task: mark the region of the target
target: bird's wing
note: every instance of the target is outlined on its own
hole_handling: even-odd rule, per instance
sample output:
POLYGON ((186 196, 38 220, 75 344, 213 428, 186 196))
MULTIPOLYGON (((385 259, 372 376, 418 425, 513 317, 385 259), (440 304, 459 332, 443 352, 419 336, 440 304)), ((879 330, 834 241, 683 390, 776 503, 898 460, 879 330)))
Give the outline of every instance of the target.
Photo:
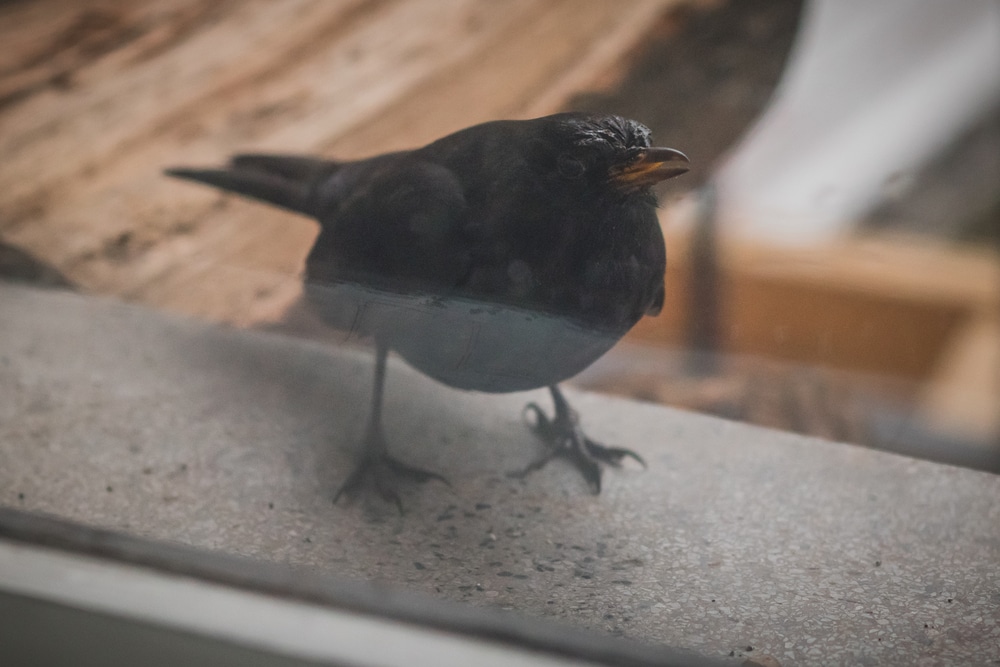
POLYGON ((665 289, 661 281, 653 300, 647 308, 644 314, 650 316, 655 316, 659 315, 663 308, 665 296, 665 289))
POLYGON ((321 232, 307 261, 309 279, 330 280, 354 279, 376 282, 388 281, 404 287, 409 280, 415 286, 443 289, 453 288, 467 271, 470 259, 468 242, 463 233, 467 207, 463 186, 452 171, 438 164, 404 157, 396 159, 364 161, 348 165, 317 188, 321 232), (336 267, 336 275, 328 274, 332 267, 336 267))

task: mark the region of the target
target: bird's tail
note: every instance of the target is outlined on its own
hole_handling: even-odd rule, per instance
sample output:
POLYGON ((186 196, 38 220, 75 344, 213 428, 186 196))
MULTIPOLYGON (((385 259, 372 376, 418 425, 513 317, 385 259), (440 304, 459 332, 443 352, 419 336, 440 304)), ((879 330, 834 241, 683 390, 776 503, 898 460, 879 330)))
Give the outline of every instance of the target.
POLYGON ((336 162, 302 156, 246 154, 232 157, 227 167, 214 169, 180 168, 166 168, 165 173, 170 176, 202 183, 269 203, 295 212, 312 215, 312 195, 316 182, 336 171, 339 166, 336 162))

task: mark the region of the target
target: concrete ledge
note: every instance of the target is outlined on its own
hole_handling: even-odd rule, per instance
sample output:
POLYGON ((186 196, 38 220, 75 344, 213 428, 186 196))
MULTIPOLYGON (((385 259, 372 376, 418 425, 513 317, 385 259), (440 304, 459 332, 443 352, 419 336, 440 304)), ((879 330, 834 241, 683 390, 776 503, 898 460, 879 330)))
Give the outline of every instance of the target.
POLYGON ((651 468, 608 472, 603 495, 592 497, 575 471, 556 463, 521 482, 505 477, 540 452, 520 418, 526 400, 547 401, 543 392, 495 396, 451 391, 398 364, 390 364, 386 428, 396 453, 409 462, 442 471, 453 483, 405 490, 406 517, 378 502, 332 506, 331 492, 349 470, 367 410, 371 365, 368 353, 173 318, 124 304, 66 293, 0 286, 0 503, 148 536, 359 578, 372 579, 462 602, 563 619, 579 627, 692 649, 711 656, 772 656, 782 664, 996 664, 1000 653, 1000 477, 591 394, 570 394, 592 436, 639 450, 651 468))

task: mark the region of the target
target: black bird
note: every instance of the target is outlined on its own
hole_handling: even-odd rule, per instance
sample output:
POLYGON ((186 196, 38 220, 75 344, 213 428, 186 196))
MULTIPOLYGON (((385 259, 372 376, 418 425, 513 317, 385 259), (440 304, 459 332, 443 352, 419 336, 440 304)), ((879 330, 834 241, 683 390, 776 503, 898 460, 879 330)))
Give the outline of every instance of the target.
POLYGON ((321 230, 306 260, 306 300, 331 325, 373 338, 376 346, 374 390, 362 461, 335 495, 354 492, 368 479, 385 499, 401 504, 391 478, 446 481, 440 475, 411 467, 389 456, 380 422, 387 353, 392 349, 424 374, 453 387, 488 392, 510 392, 548 386, 554 401, 555 415, 548 418, 537 404, 530 404, 535 431, 549 446, 549 452, 522 472, 534 471, 556 456, 570 457, 596 492, 600 492, 600 462, 618 465, 624 457, 641 458, 629 450, 604 446, 586 437, 557 384, 581 371, 614 345, 642 316, 659 314, 664 296, 665 249, 651 185, 686 172, 688 159, 677 150, 651 147, 649 129, 635 121, 612 115, 564 113, 531 120, 486 122, 446 136, 422 148, 346 162, 290 155, 237 155, 222 169, 169 168, 169 175, 211 185, 316 218, 321 230))

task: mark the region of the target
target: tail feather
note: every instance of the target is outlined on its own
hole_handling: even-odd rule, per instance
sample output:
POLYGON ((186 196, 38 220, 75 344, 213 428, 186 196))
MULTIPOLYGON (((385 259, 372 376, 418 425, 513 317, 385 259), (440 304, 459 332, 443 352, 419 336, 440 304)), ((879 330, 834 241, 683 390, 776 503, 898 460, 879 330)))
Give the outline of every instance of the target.
POLYGON ((253 171, 264 173, 299 182, 313 182, 320 177, 328 175, 337 168, 338 164, 327 160, 294 155, 240 154, 232 157, 229 165, 231 169, 239 171, 253 171))
POLYGON ((335 171, 337 163, 308 157, 273 155, 237 155, 232 158, 228 168, 215 169, 171 168, 164 170, 167 175, 209 185, 255 199, 302 214, 312 215, 311 196, 314 186, 318 179, 335 171))

